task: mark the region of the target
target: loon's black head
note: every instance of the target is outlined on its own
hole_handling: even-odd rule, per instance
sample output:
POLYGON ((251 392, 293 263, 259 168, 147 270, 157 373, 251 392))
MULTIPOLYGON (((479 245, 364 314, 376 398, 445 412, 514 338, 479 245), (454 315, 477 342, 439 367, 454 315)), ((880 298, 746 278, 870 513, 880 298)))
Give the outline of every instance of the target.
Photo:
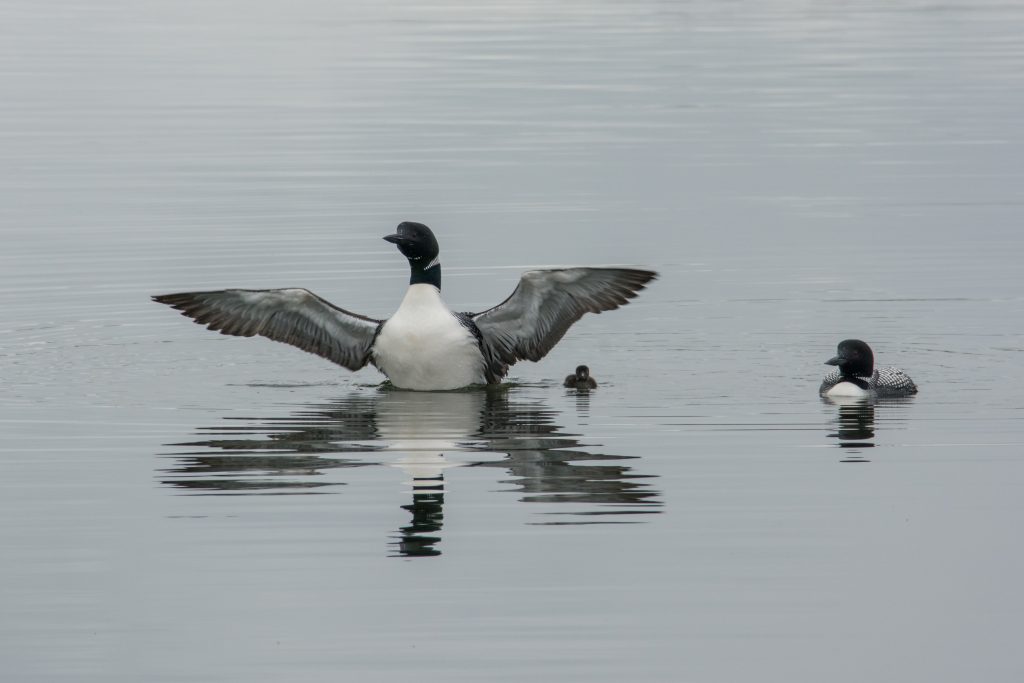
POLYGON ((575 373, 576 379, 582 382, 584 382, 588 379, 589 375, 589 370, 588 366, 584 365, 580 365, 576 368, 575 373))
POLYGON ((396 233, 383 237, 386 241, 396 244, 401 253, 411 261, 423 261, 424 266, 434 260, 439 254, 438 243, 433 233, 429 227, 420 223, 407 221, 398 225, 396 233))
POLYGON ((425 283, 432 284, 440 288, 440 275, 439 248, 437 240, 429 227, 417 222, 406 221, 399 224, 395 234, 387 235, 383 239, 396 245, 401 253, 408 259, 412 271, 410 284, 425 283))
POLYGON ((839 342, 837 349, 837 355, 826 362, 826 364, 838 366, 840 371, 844 375, 849 375, 861 377, 870 377, 873 373, 873 354, 871 349, 863 340, 849 339, 839 342))

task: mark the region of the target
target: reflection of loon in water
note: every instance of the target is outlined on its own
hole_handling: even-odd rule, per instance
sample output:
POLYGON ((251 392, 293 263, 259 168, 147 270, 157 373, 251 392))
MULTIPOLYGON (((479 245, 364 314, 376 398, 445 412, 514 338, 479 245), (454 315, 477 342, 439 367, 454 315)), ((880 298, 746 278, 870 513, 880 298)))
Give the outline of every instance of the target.
POLYGON ((844 462, 867 462, 866 458, 860 455, 860 449, 874 447, 874 443, 869 440, 874 438, 875 416, 874 401, 861 398, 824 398, 825 402, 838 406, 838 413, 836 418, 833 422, 837 427, 836 431, 827 436, 840 440, 838 444, 841 448, 853 449, 844 462))
POLYGON ((836 419, 830 421, 830 425, 834 425, 835 431, 829 433, 828 437, 837 439, 839 448, 848 449, 842 462, 868 462, 863 453, 863 449, 875 447, 874 439, 877 425, 876 407, 886 424, 886 430, 897 427, 900 422, 900 411, 913 405, 911 398, 843 397, 823 397, 823 402, 837 407, 836 419))
POLYGON ((399 529, 396 554, 411 556, 438 554, 444 502, 444 469, 465 465, 506 469, 513 478, 501 482, 512 486, 522 502, 573 503, 586 506, 563 513, 577 516, 570 522, 625 521, 622 516, 657 512, 662 502, 646 480, 651 476, 637 474, 622 462, 636 457, 591 453, 572 434, 563 433, 554 421, 559 413, 540 402, 509 401, 507 389, 434 393, 376 390, 327 403, 308 406, 284 418, 229 418, 230 423, 201 430, 212 438, 176 445, 192 449, 171 454, 173 465, 161 472, 162 483, 189 491, 243 494, 323 493, 342 482, 324 480, 324 474, 344 468, 389 465, 402 469, 412 480, 412 504, 401 506, 413 516, 410 524, 399 529))
POLYGON ((875 402, 863 399, 849 399, 843 400, 827 399, 827 402, 837 406, 838 410, 836 422, 838 432, 828 435, 840 440, 840 446, 844 447, 855 446, 863 446, 870 447, 874 445, 870 443, 859 443, 874 437, 875 402))

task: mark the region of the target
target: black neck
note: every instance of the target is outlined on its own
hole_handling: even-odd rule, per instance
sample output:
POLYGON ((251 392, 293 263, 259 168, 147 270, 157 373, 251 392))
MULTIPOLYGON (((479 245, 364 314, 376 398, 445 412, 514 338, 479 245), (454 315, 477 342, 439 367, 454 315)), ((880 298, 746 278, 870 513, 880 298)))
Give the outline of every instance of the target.
POLYGON ((862 377, 870 378, 873 374, 873 368, 858 367, 854 368, 848 367, 840 367, 840 372, 844 379, 849 381, 851 378, 862 377))
POLYGON ((842 372, 840 381, 848 382, 854 384, 862 389, 866 390, 870 388, 870 384, 866 379, 856 376, 852 373, 842 372))
POLYGON ((410 285, 417 284, 430 284, 436 287, 440 290, 441 286, 441 267, 439 261, 435 260, 428 263, 433 264, 429 267, 425 267, 427 263, 422 263, 423 259, 409 260, 411 270, 410 285))

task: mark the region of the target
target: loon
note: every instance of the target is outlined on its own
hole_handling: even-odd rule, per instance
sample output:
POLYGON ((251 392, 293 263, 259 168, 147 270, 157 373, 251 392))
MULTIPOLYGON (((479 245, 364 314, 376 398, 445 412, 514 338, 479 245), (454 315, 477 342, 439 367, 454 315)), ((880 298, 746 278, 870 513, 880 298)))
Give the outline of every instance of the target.
POLYGON ((899 368, 889 367, 875 369, 872 350, 865 342, 855 339, 840 341, 837 348, 837 355, 826 362, 827 365, 839 366, 825 377, 819 389, 819 395, 829 397, 902 397, 916 394, 918 389, 913 380, 899 368))
POLYGON ((658 275, 654 271, 625 268, 574 267, 526 271, 506 301, 480 313, 453 313, 440 296, 441 272, 438 243, 431 229, 422 223, 401 222, 395 233, 383 237, 407 257, 411 272, 408 290, 397 311, 387 320, 378 320, 339 308, 304 288, 258 290, 234 289, 156 295, 151 298, 176 309, 211 330, 233 336, 263 336, 315 354, 353 371, 372 363, 398 388, 423 391, 456 389, 476 384, 498 384, 518 360, 538 361, 548 353, 574 323, 586 313, 612 310, 624 305, 658 275))
POLYGON ((563 383, 563 387, 584 391, 597 388, 597 383, 595 379, 590 376, 588 366, 584 365, 578 365, 574 374, 567 375, 563 383))

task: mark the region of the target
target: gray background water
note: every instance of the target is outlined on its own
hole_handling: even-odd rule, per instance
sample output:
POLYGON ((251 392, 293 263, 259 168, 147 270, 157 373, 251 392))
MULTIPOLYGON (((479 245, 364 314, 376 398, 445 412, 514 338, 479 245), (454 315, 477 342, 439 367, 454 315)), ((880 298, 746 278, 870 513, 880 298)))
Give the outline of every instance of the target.
POLYGON ((0 8, 0 312, 0 673, 5 681, 757 680, 1009 681, 1022 679, 1022 443, 1024 5, 984 0, 881 2, 555 2, 94 2, 8 0, 0 8), (304 286, 349 309, 382 318, 395 310, 408 278, 404 260, 381 238, 403 219, 428 222, 442 241, 446 298, 457 310, 480 310, 505 298, 523 269, 538 265, 628 263, 657 268, 662 278, 626 309, 582 320, 544 362, 516 365, 507 391, 428 395, 380 391, 375 370, 352 374, 278 343, 214 336, 148 299, 149 294, 202 288, 304 286), (837 341, 853 335, 870 341, 881 363, 902 365, 923 388, 915 399, 861 408, 822 403, 815 391, 837 341), (566 394, 558 379, 586 361, 603 385, 589 397, 566 394))

